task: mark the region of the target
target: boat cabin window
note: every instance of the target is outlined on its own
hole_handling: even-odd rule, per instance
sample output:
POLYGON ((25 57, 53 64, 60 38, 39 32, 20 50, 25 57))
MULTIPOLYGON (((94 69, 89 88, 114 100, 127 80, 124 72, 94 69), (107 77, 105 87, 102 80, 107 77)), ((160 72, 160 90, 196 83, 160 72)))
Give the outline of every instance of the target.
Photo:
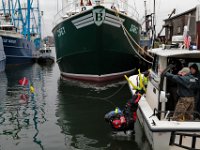
POLYGON ((15 30, 14 29, 13 27, 0 27, 0 30, 11 31, 15 30))
MULTIPOLYGON (((180 70, 184 67, 189 67, 193 64, 195 64, 199 67, 198 68, 200 72, 200 59, 198 58, 194 58, 190 59, 186 58, 181 58, 177 59, 173 58, 169 58, 168 61, 168 65, 171 64, 175 65, 174 66, 169 72, 173 74, 177 75, 180 70)), ((168 102, 167 100, 166 106, 166 110, 169 110, 174 111, 175 109, 176 104, 178 100, 177 91, 177 83, 174 82, 166 78, 166 93, 169 93, 168 102)))
POLYGON ((40 50, 40 53, 45 53, 45 50, 40 50))
POLYGON ((46 50, 46 53, 51 53, 51 50, 46 50))

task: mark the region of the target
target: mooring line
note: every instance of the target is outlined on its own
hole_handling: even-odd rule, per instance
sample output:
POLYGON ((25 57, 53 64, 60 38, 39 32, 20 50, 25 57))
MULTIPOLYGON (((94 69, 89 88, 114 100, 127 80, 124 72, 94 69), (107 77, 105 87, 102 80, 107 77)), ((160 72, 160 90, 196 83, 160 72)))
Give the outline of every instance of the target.
MULTIPOLYGON (((106 97, 101 97, 89 96, 79 95, 65 94, 66 95, 72 96, 75 97, 79 97, 91 99, 96 99, 104 101, 109 103, 115 107, 116 107, 116 104, 109 100, 111 98, 118 94, 124 87, 127 83, 124 83, 119 89, 112 94, 106 97)), ((61 105, 68 105, 66 104, 58 104, 61 105)))

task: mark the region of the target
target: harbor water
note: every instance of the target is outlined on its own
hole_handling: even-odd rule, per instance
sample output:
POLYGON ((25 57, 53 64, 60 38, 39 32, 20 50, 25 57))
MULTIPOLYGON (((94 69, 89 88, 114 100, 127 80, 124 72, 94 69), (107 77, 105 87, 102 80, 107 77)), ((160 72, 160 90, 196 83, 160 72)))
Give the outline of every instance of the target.
POLYGON ((118 105, 121 109, 131 97, 126 80, 102 85, 85 83, 83 82, 68 80, 64 80, 60 78, 60 72, 56 63, 50 66, 42 66, 36 63, 17 66, 11 66, 7 67, 5 72, 0 73, 0 150, 56 150, 54 149, 61 150, 104 150, 150 150, 150 146, 147 141, 141 127, 137 121, 135 128, 136 133, 132 136, 119 136, 113 135, 110 127, 104 120, 104 115, 118 105), (35 91, 34 94, 30 94, 28 86, 20 86, 19 81, 22 77, 26 77, 29 81, 29 85, 33 86, 35 91))

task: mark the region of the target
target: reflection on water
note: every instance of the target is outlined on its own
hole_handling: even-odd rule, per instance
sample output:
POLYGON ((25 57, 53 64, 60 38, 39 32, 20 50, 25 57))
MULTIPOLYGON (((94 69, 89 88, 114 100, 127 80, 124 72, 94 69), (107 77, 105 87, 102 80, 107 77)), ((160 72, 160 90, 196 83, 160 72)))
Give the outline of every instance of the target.
POLYGON ((37 144, 41 149, 44 149, 42 145, 42 140, 38 137, 39 133, 39 129, 38 126, 42 125, 46 121, 45 110, 45 97, 46 93, 45 88, 45 73, 51 73, 53 68, 45 68, 45 71, 40 71, 43 69, 37 65, 21 65, 23 66, 8 67, 6 71, 0 75, 1 77, 0 85, 1 85, 0 91, 1 95, 0 108, 0 140, 2 145, 0 149, 4 147, 9 150, 14 145, 19 145, 17 149, 23 149, 27 146, 25 142, 29 142, 27 141, 30 140, 29 136, 31 136, 33 143, 37 144), (36 91, 34 95, 30 94, 28 87, 25 87, 18 84, 18 81, 23 77, 27 77, 30 83, 32 83, 36 91), (26 103, 21 103, 21 96, 23 93, 28 95, 26 103), (13 145, 9 145, 12 143, 13 145))
POLYGON ((144 137, 138 122, 136 126, 136 135, 132 137, 118 137, 112 136, 110 128, 104 120, 104 114, 117 106, 122 107, 131 96, 129 92, 128 87, 125 81, 103 85, 90 84, 76 81, 67 80, 63 81, 60 77, 58 66, 56 64, 52 66, 41 66, 37 64, 30 65, 14 66, 7 68, 5 72, 0 73, 0 150, 28 150, 45 149, 50 150, 79 149, 88 150, 103 149, 124 150, 135 149, 148 150, 149 145, 144 137), (28 87, 21 86, 18 82, 22 77, 27 77, 35 89, 35 94, 31 95, 28 87), (27 100, 22 103, 21 95, 28 95, 27 100))
POLYGON ((78 149, 111 149, 115 150, 120 149, 130 149, 134 147, 135 150, 139 149, 143 149, 145 150, 149 149, 147 143, 148 142, 144 143, 139 140, 137 144, 138 137, 142 138, 141 128, 136 127, 136 131, 139 135, 128 137, 125 136, 119 137, 112 136, 112 133, 109 126, 104 120, 104 116, 108 111, 112 110, 117 106, 123 107, 126 102, 131 96, 128 90, 127 84, 123 81, 106 85, 100 86, 92 84, 88 84, 75 81, 65 81, 59 80, 58 85, 58 99, 59 99, 57 112, 56 113, 59 118, 58 123, 66 137, 66 143, 72 147, 78 149))

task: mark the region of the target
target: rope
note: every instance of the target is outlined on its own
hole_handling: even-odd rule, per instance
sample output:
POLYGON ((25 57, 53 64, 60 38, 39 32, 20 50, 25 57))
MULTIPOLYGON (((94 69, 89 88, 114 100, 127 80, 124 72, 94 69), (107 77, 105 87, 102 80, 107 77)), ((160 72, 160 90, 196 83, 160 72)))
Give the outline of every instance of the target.
POLYGON ((119 14, 117 10, 115 8, 115 13, 118 18, 118 20, 119 20, 121 25, 124 32, 124 34, 126 37, 130 45, 136 54, 142 59, 147 62, 151 64, 152 62, 149 61, 139 54, 139 52, 137 52, 132 44, 131 39, 137 47, 149 57, 152 59, 154 58, 146 52, 133 38, 127 30, 123 24, 119 16, 119 14))
POLYGON ((135 46, 139 46, 137 47, 143 51, 141 52, 143 52, 149 57, 152 59, 154 58, 142 48, 133 38, 124 26, 122 23, 122 26, 125 31, 129 36, 132 41, 137 45, 135 46))
MULTIPOLYGON (((130 45, 136 54, 143 60, 150 64, 153 63, 149 61, 140 55, 139 52, 137 52, 134 48, 134 47, 131 42, 129 38, 127 36, 127 39, 130 45)), ((126 34, 125 35, 126 37, 126 34)))
MULTIPOLYGON (((126 84, 125 82, 119 89, 112 94, 106 97, 102 97, 88 96, 78 95, 66 94, 74 97, 79 97, 91 99, 96 99, 104 101, 108 103, 109 103, 115 107, 116 107, 116 104, 109 100, 112 96, 113 97, 119 93, 126 84)), ((66 105, 64 104, 59 104, 62 105, 66 105)))

